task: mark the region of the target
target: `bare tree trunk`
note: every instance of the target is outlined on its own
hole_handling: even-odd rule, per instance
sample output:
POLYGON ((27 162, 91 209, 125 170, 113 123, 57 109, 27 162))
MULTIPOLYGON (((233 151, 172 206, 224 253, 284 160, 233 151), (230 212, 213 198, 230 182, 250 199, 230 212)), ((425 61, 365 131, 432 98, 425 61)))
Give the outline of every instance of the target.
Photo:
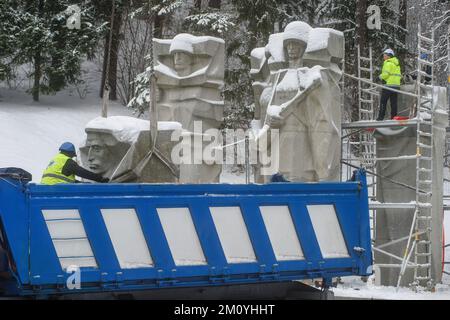
POLYGON ((100 90, 100 97, 103 98, 104 86, 105 84, 106 72, 108 61, 108 51, 109 37, 109 33, 107 33, 104 40, 104 52, 103 57, 102 76, 100 90))
MULTIPOLYGON (((368 49, 368 35, 366 21, 367 18, 366 15, 368 4, 367 0, 357 0, 356 5, 356 28, 355 33, 356 35, 355 44, 360 47, 361 53, 364 57, 369 55, 365 54, 368 49)), ((357 82, 353 80, 350 80, 350 90, 349 94, 351 98, 351 116, 353 121, 357 121, 359 117, 358 106, 358 101, 357 82)), ((357 63, 355 59, 354 62, 351 66, 351 73, 356 74, 357 63)), ((357 60, 358 59, 356 46, 353 48, 352 56, 357 60)))
POLYGON ((112 32, 112 38, 110 52, 109 51, 109 41, 110 33, 108 32, 105 37, 105 44, 103 61, 103 65, 102 78, 100 90, 100 97, 104 98, 103 97, 103 93, 106 79, 106 71, 108 68, 108 83, 110 92, 109 97, 110 100, 117 100, 117 74, 118 52, 120 39, 119 37, 121 28, 122 20, 122 10, 116 10, 114 16, 114 20, 112 32), (109 69, 107 65, 109 60, 109 69))
POLYGON ((360 46, 361 50, 365 50, 367 46, 367 38, 366 13, 368 5, 367 0, 358 0, 356 6, 356 43, 360 46))
POLYGON ((157 38, 162 38, 163 33, 163 29, 165 21, 165 17, 159 16, 155 16, 157 17, 154 17, 154 37, 157 38))
POLYGON ((117 75, 118 55, 119 43, 120 41, 119 36, 121 27, 122 17, 121 11, 115 16, 115 20, 113 28, 113 36, 111 46, 111 50, 110 54, 111 54, 109 61, 110 61, 109 72, 109 83, 110 93, 109 100, 117 100, 117 75))
MULTIPOLYGON (((42 74, 42 70, 41 66, 42 62, 41 52, 38 48, 34 55, 34 82, 32 90, 33 100, 35 101, 39 101, 40 85, 40 81, 42 74)), ((38 7, 38 16, 41 17, 43 13, 44 9, 44 2, 43 0, 39 0, 38 7)))
POLYGON ((39 51, 35 53, 34 60, 34 82, 32 92, 34 102, 35 101, 39 101, 40 84, 41 72, 41 55, 40 51, 39 51))
MULTIPOLYGON (((58 91, 65 87, 66 83, 66 81, 64 75, 57 72, 53 71, 49 74, 49 86, 52 90, 57 91, 58 91)), ((52 68, 54 70, 58 70, 61 65, 62 65, 64 57, 63 56, 58 54, 54 54, 51 58, 51 62, 52 68)), ((59 36, 56 42, 55 41, 55 45, 59 51, 64 49, 64 41, 65 40, 60 37, 59 36)))
POLYGON ((220 9, 221 5, 221 0, 209 0, 209 7, 211 8, 220 9))

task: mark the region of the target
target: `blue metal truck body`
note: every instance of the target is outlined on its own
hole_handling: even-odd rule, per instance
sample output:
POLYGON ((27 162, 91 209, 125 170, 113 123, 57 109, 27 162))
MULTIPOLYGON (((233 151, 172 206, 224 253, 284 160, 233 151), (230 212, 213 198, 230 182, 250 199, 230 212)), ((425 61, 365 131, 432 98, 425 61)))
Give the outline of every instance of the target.
POLYGON ((275 183, 263 185, 240 185, 218 184, 199 185, 149 184, 67 184, 47 186, 30 183, 25 185, 13 179, 0 178, 0 222, 2 238, 2 246, 8 260, 7 269, 1 274, 9 276, 0 278, 0 295, 18 296, 144 290, 185 287, 277 282, 317 278, 323 278, 328 284, 331 278, 352 275, 366 276, 371 274, 372 257, 367 189, 364 171, 358 171, 355 181, 336 183, 332 182, 316 183, 275 183), (145 244, 151 257, 152 264, 145 266, 124 266, 120 260, 119 251, 121 235, 116 230, 112 239, 112 231, 106 223, 104 213, 106 209, 124 210, 136 216, 139 223, 138 233, 142 233, 145 244), (161 208, 187 208, 206 263, 201 264, 178 263, 174 257, 173 240, 168 235, 161 221, 161 208), (239 208, 256 261, 231 262, 226 253, 224 241, 219 235, 218 226, 211 214, 211 207, 228 207, 239 208), (304 256, 300 259, 282 259, 277 256, 274 244, 274 239, 261 212, 262 206, 287 207, 304 256), (330 206, 334 209, 348 254, 340 257, 327 257, 323 254, 326 232, 319 234, 311 218, 311 206, 330 206), (70 227, 70 221, 83 228, 86 237, 82 239, 58 239, 51 228, 59 222, 70 227), (67 285, 74 273, 64 268, 64 261, 94 261, 94 266, 80 266, 80 287, 73 289, 67 285), (79 241, 93 252, 90 256, 63 256, 55 244, 66 245, 75 253, 78 248, 70 241, 79 241))

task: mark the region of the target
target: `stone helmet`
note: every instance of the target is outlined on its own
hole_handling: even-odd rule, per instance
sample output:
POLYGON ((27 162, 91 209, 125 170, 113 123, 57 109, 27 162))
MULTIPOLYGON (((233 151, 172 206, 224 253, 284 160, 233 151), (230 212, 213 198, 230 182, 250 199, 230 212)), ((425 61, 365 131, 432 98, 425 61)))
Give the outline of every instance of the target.
POLYGON ((172 41, 170 46, 169 53, 172 54, 176 52, 182 52, 187 53, 191 55, 194 53, 193 45, 194 39, 192 35, 184 33, 175 36, 172 41))
POLYGON ((308 24, 304 22, 300 21, 296 21, 289 23, 285 28, 283 34, 283 45, 285 48, 287 40, 296 40, 301 42, 306 45, 308 42, 309 38, 309 34, 312 29, 312 27, 308 24))

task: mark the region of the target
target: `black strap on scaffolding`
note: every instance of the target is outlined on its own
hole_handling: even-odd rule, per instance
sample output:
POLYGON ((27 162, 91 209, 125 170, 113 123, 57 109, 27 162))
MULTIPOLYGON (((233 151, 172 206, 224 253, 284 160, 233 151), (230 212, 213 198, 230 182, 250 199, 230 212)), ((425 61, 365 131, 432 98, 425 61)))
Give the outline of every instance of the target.
MULTIPOLYGON (((392 183, 395 184, 402 186, 411 190, 417 191, 416 190, 416 188, 412 186, 406 184, 392 179, 390 178, 365 169, 366 172, 370 174, 386 180, 387 180, 392 183)), ((344 161, 342 161, 340 162, 348 166, 352 167, 356 169, 360 169, 360 167, 353 165, 344 161)), ((418 191, 424 193, 426 192, 422 190, 421 190, 418 191)))

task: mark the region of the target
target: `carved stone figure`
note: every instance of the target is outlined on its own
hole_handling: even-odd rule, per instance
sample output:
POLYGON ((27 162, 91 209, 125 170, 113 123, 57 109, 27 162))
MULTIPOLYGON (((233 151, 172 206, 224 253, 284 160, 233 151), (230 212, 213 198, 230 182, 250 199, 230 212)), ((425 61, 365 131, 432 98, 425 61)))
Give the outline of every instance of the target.
POLYGON ((157 62, 155 69, 157 78, 158 94, 158 121, 179 121, 185 130, 193 131, 193 122, 199 120, 203 122, 203 129, 218 128, 223 120, 223 107, 224 103, 220 91, 223 85, 224 73, 224 41, 218 38, 205 36, 198 37, 188 34, 179 34, 171 40, 154 39, 157 62))
POLYGON ((106 118, 100 117, 92 120, 86 126, 85 130, 87 134, 85 145, 80 148, 81 159, 84 166, 97 173, 109 178, 114 182, 142 182, 155 183, 178 182, 178 168, 170 160, 171 151, 175 143, 170 140, 173 130, 181 130, 181 124, 172 122, 159 122, 158 126, 157 149, 150 155, 151 146, 150 125, 148 121, 138 119, 130 117, 117 116, 106 118))
POLYGON ((80 148, 84 166, 88 167, 91 171, 104 176, 110 178, 129 147, 127 143, 121 142, 111 133, 105 130, 100 130, 88 128, 86 129, 87 136, 85 146, 80 148))
MULTIPOLYGON (((155 55, 157 59, 157 64, 155 68, 158 92, 157 97, 157 107, 158 121, 176 121, 182 124, 183 129, 192 133, 191 137, 194 137, 194 125, 195 121, 201 121, 202 133, 211 128, 218 129, 223 121, 223 111, 224 103, 220 93, 224 82, 224 69, 225 45, 223 40, 215 37, 202 36, 198 37, 188 34, 179 34, 170 40, 154 39, 155 55)), ((215 164, 208 164, 204 162, 200 164, 181 164, 180 169, 180 183, 198 183, 219 182, 221 170, 221 165, 215 164)), ((192 150, 194 154, 194 145, 192 150)))
MULTIPOLYGON (((264 131, 268 129, 279 129, 279 150, 268 150, 272 153, 279 151, 279 171, 288 181, 328 181, 339 180, 340 150, 340 125, 341 121, 339 81, 341 74, 338 63, 343 59, 344 35, 336 30, 320 28, 314 29, 304 22, 297 21, 288 24, 283 32, 270 36, 268 45, 264 48, 258 48, 252 51, 252 74, 256 109, 253 127, 256 131, 264 131)), ((257 174, 256 181, 267 182, 268 178, 257 174)))

